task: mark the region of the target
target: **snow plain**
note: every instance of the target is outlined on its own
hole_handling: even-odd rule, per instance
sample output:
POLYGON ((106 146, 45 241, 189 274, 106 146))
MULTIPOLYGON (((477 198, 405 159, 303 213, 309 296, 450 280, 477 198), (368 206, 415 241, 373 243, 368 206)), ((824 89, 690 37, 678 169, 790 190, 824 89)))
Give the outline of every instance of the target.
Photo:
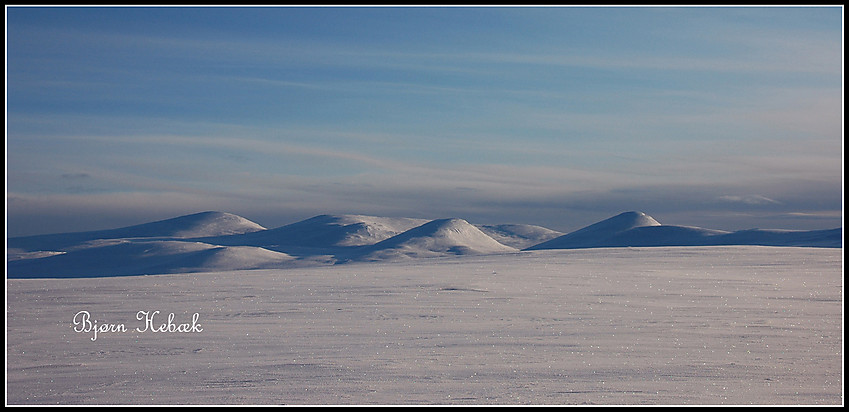
POLYGON ((751 246, 702 246, 544 250, 311 267, 77 279, 7 279, 7 404, 293 404, 300 405, 404 404, 564 405, 843 405, 843 249, 751 246), (138 331, 137 311, 160 311, 159 324, 172 312, 177 322, 189 322, 196 312, 203 331, 180 333, 138 331), (101 324, 125 324, 127 331, 94 334, 74 331, 73 316, 84 310, 101 324))

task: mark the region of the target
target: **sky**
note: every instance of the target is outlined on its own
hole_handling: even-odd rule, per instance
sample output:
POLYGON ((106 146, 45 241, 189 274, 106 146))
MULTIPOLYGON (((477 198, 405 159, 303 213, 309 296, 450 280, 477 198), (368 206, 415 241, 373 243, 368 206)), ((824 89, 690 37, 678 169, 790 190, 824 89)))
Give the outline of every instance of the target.
POLYGON ((6 6, 6 236, 15 236, 113 228, 211 210, 235 213, 270 228, 322 214, 356 214, 425 218, 459 217, 474 223, 526 223, 568 232, 625 211, 642 210, 662 223, 728 230, 764 228, 813 230, 843 226, 843 7, 28 7, 6 6))

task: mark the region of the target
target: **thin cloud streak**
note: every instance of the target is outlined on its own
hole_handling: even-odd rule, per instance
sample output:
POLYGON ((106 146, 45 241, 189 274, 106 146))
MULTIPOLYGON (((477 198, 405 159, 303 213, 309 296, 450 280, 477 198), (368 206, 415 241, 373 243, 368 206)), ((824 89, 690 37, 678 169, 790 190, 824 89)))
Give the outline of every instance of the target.
MULTIPOLYGON (((224 68, 228 63, 235 66, 261 68, 308 67, 339 67, 410 72, 424 72, 450 74, 461 73, 465 76, 491 76, 514 72, 517 66, 546 66, 620 71, 643 70, 658 72, 672 71, 723 72, 759 74, 774 73, 822 74, 837 76, 841 74, 842 56, 831 52, 840 48, 830 37, 817 33, 804 33, 764 35, 758 32, 739 33, 733 36, 727 33, 712 39, 732 46, 735 54, 729 57, 673 56, 649 56, 643 50, 630 54, 611 54, 592 49, 578 47, 539 49, 532 52, 441 52, 390 51, 363 46, 354 49, 327 42, 303 40, 281 42, 258 39, 234 40, 89 32, 82 29, 45 29, 40 28, 21 28, 21 38, 56 39, 57 44, 95 45, 93 53, 112 53, 117 50, 130 59, 134 54, 156 56, 165 63, 193 62, 193 67, 204 61, 212 62, 211 68, 224 68), (754 54, 743 54, 743 50, 756 50, 754 54)), ((273 84, 302 87, 328 87, 324 84, 268 79, 273 84)), ((93 70, 103 70, 101 64, 93 64, 88 67, 93 70)), ((135 68, 135 73, 144 73, 146 66, 135 68)), ((114 74, 115 68, 107 64, 107 70, 114 74)))
MULTIPOLYGON (((335 149, 293 143, 287 140, 275 141, 242 137, 158 135, 141 136, 82 136, 64 137, 71 143, 85 142, 89 145, 123 144, 138 148, 123 158, 112 155, 89 163, 88 170, 93 171, 98 162, 118 162, 146 173, 156 159, 133 158, 132 153, 147 153, 146 147, 154 147, 161 153, 192 153, 196 163, 174 164, 174 172, 159 178, 122 172, 113 166, 104 165, 98 175, 109 177, 115 188, 124 184, 140 189, 150 190, 157 188, 173 190, 181 186, 179 181, 233 181, 226 176, 239 176, 240 181, 232 187, 245 187, 252 177, 264 174, 269 176, 308 177, 317 173, 316 177, 325 181, 371 182, 393 188, 395 181, 405 182, 399 186, 420 189, 461 185, 495 193, 566 192, 585 187, 611 189, 648 184, 694 184, 749 181, 806 176, 812 179, 828 179, 835 174, 837 163, 831 160, 833 153, 824 152, 805 154, 805 147, 817 147, 811 142, 799 143, 798 150, 769 152, 765 150, 775 141, 764 141, 764 155, 751 155, 757 151, 748 148, 730 156, 725 148, 712 149, 710 142, 695 141, 683 142, 669 154, 651 150, 641 154, 633 150, 630 160, 618 159, 614 152, 584 148, 570 154, 567 146, 563 148, 564 158, 585 158, 597 160, 583 163, 571 161, 564 164, 524 163, 501 164, 488 162, 459 164, 427 162, 378 156, 348 149, 335 149), (241 152, 247 158, 263 164, 272 159, 283 165, 275 169, 256 169, 249 164, 241 166, 242 172, 217 177, 215 159, 202 153, 227 153, 234 157, 241 152), (303 160, 312 157, 317 168, 293 170, 286 168, 287 159, 303 160), (347 165, 342 172, 333 172, 332 163, 335 167, 347 165)), ((522 141, 500 147, 499 151, 521 150, 522 141)), ((168 171, 171 160, 165 158, 155 170, 168 171)), ((73 170, 73 163, 68 163, 64 170, 73 170)), ((555 153, 548 153, 551 158, 559 158, 555 153)))

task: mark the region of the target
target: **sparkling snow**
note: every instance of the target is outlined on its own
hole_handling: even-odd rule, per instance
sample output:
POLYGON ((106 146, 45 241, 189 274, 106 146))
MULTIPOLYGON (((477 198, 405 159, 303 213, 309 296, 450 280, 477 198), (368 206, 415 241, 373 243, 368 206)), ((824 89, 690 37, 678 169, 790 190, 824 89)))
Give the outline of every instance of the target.
POLYGON ((710 404, 841 405, 843 401, 843 302, 842 249, 742 246, 554 250, 300 268, 103 278, 7 280, 7 404, 577 404, 710 404), (158 311, 160 324, 173 312, 176 323, 189 322, 196 312, 202 333, 137 332, 137 311, 158 311), (84 309, 101 324, 125 324, 127 332, 83 333, 74 332, 73 316, 84 309))

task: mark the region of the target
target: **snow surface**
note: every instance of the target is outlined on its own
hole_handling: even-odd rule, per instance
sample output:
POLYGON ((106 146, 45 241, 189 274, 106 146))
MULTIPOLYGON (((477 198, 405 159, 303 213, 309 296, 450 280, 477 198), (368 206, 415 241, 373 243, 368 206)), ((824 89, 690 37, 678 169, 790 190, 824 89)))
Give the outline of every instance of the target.
MULTIPOLYGON (((456 404, 749 405, 843 405, 843 304, 842 249, 742 246, 546 250, 301 268, 102 278, 7 280, 7 404, 309 404, 456 404), (171 333, 138 332, 137 311, 157 311, 186 323, 198 312, 202 332, 171 333), (74 333, 73 316, 83 309, 102 325, 124 323, 128 332, 100 333, 94 342, 90 333, 74 333)), ((200 252, 216 249, 197 243, 200 252)))

